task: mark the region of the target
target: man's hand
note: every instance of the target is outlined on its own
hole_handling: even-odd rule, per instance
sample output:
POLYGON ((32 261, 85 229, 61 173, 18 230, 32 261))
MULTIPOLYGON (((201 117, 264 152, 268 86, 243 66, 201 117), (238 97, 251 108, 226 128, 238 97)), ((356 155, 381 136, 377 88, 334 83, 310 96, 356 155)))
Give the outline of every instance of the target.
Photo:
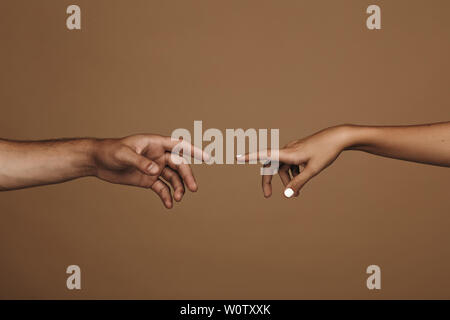
POLYGON ((108 182, 135 186, 152 189, 161 199, 167 208, 172 208, 173 200, 180 201, 185 193, 185 186, 191 191, 195 192, 198 187, 191 168, 184 157, 191 156, 199 159, 208 160, 209 156, 199 149, 186 142, 172 139, 158 135, 143 134, 117 139, 69 139, 46 141, 14 141, 0 140, 0 190, 10 190, 42 185, 58 183, 86 176, 95 176, 108 182), (190 150, 190 154, 182 154, 183 157, 171 152, 175 146, 181 146, 183 150, 190 150), (173 188, 173 196, 169 186, 173 188))
MULTIPOLYGON (((181 141, 173 140, 169 137, 165 137, 157 135, 135 135, 120 139, 113 139, 97 140, 93 156, 96 177, 103 180, 114 183, 130 185, 152 189, 159 196, 166 207, 170 209, 173 205, 171 190, 167 183, 171 185, 173 189, 173 199, 180 202, 185 192, 185 186, 192 192, 197 191, 198 187, 191 168, 185 159, 175 154, 171 153, 172 149, 181 141)), ((199 149, 191 145, 191 156, 201 159, 207 160, 208 156, 199 149)))

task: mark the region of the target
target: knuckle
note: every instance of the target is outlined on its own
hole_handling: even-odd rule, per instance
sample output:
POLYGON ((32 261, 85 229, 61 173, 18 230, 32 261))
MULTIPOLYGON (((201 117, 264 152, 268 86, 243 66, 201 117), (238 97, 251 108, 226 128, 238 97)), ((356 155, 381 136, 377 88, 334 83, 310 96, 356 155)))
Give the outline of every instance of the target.
POLYGON ((143 181, 144 182, 140 182, 139 185, 139 186, 143 188, 150 189, 152 187, 151 183, 143 181))
POLYGON ((163 176, 168 178, 171 177, 171 173, 166 166, 162 171, 161 173, 163 176))
POLYGON ((163 196, 165 196, 165 187, 163 186, 160 187, 159 186, 157 190, 158 194, 159 194, 163 196))
POLYGON ((150 180, 145 179, 142 177, 139 182, 139 186, 144 188, 148 189, 152 188, 153 182, 150 180))

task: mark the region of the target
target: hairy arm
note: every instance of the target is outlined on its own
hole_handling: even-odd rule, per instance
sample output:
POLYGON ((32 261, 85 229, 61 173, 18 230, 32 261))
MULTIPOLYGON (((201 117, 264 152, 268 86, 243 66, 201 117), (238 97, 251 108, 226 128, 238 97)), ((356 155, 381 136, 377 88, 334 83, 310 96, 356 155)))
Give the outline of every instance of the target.
POLYGON ((91 139, 73 139, 69 140, 59 140, 27 142, 0 140, 0 190, 9 190, 40 185, 56 183, 62 182, 81 177, 93 175, 95 172, 93 157, 94 146, 95 142, 91 139))
POLYGON ((28 142, 18 141, 0 140, 0 191, 11 190, 41 185, 58 183, 86 176, 94 176, 102 180, 117 184, 122 184, 152 189, 161 199, 166 208, 173 208, 173 199, 180 202, 185 194, 185 185, 189 191, 196 192, 198 187, 191 168, 184 158, 171 152, 180 144, 191 152, 191 156, 200 159, 209 159, 208 155, 189 143, 154 134, 139 134, 117 139, 71 139, 48 141, 32 141, 28 142))

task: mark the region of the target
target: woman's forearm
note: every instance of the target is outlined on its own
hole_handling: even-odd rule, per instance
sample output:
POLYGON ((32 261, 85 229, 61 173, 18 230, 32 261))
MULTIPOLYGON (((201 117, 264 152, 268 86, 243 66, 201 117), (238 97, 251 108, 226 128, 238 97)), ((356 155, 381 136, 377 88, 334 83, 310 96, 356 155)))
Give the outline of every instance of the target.
POLYGON ((358 150, 386 157, 441 166, 450 166, 450 122, 408 126, 345 126, 347 132, 345 150, 358 150))
POLYGON ((80 177, 93 174, 92 159, 92 152, 94 140, 88 139, 71 139, 69 140, 39 141, 24 142, 20 141, 0 140, 0 190, 10 190, 33 186, 63 182, 80 177))
MULTIPOLYGON (((333 163, 344 150, 358 150, 386 157, 434 165, 450 167, 450 122, 410 126, 371 126, 341 125, 325 129, 305 138, 292 141, 283 148, 278 150, 276 160, 281 167, 276 172, 280 177, 285 187, 284 195, 289 198, 298 196, 301 189, 305 184, 333 163)), ((265 198, 272 195, 271 174, 262 176, 262 187, 265 198)), ((246 161, 261 159, 260 153, 254 152, 237 158, 238 160, 246 161)))

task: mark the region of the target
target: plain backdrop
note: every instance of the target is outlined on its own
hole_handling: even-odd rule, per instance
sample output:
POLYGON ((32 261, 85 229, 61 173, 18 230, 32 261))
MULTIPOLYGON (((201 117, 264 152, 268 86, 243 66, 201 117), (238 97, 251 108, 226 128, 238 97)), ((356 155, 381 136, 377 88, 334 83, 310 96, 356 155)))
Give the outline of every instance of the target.
MULTIPOLYGON (((175 128, 193 129, 193 120, 202 120, 204 128, 279 128, 281 145, 329 126, 342 123, 396 125, 449 121, 450 111, 450 1, 367 1, 233 0, 229 1, 59 0, 0 1, 0 138, 35 140, 64 137, 117 137, 144 132, 170 135, 175 128), (69 31, 66 27, 66 7, 77 3, 82 9, 82 31, 69 31), (382 9, 382 30, 371 31, 366 28, 366 7, 377 3, 382 9)), ((0 298, 71 298, 228 299, 376 298, 450 298, 450 197, 450 173, 449 169, 386 159, 355 152, 346 152, 333 165, 306 185, 298 199, 284 200, 280 180, 275 177, 273 198, 263 198, 258 166, 228 165, 218 166, 194 165, 200 190, 195 194, 187 193, 182 203, 167 211, 153 191, 110 184, 89 177, 60 185, 0 193, 0 298), (374 263, 382 267, 382 290, 370 292, 366 286, 366 267, 374 263), (82 290, 73 292, 66 289, 66 266, 73 264, 81 266, 82 290)))

